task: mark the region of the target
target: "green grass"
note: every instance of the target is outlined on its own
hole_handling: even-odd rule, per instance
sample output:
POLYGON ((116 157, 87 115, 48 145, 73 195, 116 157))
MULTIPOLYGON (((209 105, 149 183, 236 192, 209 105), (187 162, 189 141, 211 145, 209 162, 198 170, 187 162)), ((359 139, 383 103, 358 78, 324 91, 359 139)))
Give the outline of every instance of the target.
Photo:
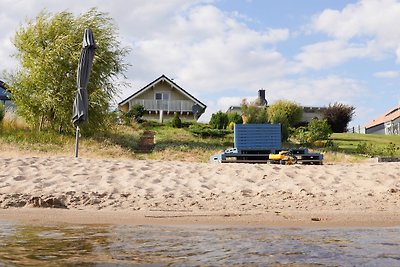
POLYGON ((206 138, 196 137, 186 128, 175 128, 165 125, 158 125, 150 127, 146 127, 146 129, 156 132, 155 138, 156 144, 154 151, 145 157, 152 159, 173 160, 196 161, 207 162, 212 155, 220 153, 227 148, 233 147, 233 134, 230 134, 224 137, 214 138, 208 137, 206 138))
POLYGON ((400 135, 375 135, 367 134, 345 133, 336 133, 331 136, 335 149, 340 152, 347 154, 353 155, 372 156, 400 156, 400 135))
MULTIPOLYGON (((25 129, 9 127, 0 127, 0 151, 3 156, 15 154, 22 155, 44 155, 73 156, 75 147, 75 136, 71 134, 70 135, 62 134, 52 131, 40 131, 23 128, 25 129)), ((84 157, 109 158, 133 158, 134 151, 141 136, 142 130, 135 130, 127 127, 119 126, 114 129, 110 129, 107 133, 103 133, 90 137, 81 137, 79 143, 79 154, 84 157)))
MULTIPOLYGON (((145 123, 134 127, 122 126, 116 126, 104 133, 100 133, 91 137, 80 137, 79 157, 112 158, 139 159, 172 160, 199 162, 207 162, 212 155, 220 153, 225 149, 233 147, 233 133, 229 134, 224 137, 208 137, 204 138, 195 136, 186 128, 173 128, 169 126, 156 123, 145 123), (150 153, 138 153, 137 149, 142 133, 147 130, 156 132, 155 138, 156 144, 154 151, 150 153)), ((75 135, 65 135, 50 131, 44 131, 30 130, 26 128, 6 127, 2 126, 0 130, 0 151, 3 156, 12 154, 23 155, 74 156, 75 135)), ((357 159, 374 156, 395 156, 400 157, 400 136, 369 135, 344 133, 345 134, 333 134, 331 138, 334 146, 324 149, 327 162, 335 162, 344 159, 348 161, 357 161, 357 159)), ((285 148, 293 145, 284 143, 285 148)))

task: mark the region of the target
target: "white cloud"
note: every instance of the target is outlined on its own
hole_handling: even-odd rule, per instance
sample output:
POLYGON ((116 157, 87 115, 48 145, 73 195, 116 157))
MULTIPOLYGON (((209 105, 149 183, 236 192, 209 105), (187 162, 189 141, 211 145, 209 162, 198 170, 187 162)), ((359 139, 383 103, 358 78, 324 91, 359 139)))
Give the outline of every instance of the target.
POLYGON ((400 34, 398 30, 398 26, 400 9, 400 2, 396 0, 362 0, 354 4, 349 4, 342 11, 327 9, 314 19, 313 28, 317 31, 326 33, 338 39, 347 40, 356 37, 364 36, 387 40, 397 40, 400 38, 400 34))
POLYGON ((183 86, 191 86, 195 92, 211 92, 228 88, 242 88, 248 86, 253 80, 268 77, 273 78, 282 77, 290 69, 284 57, 271 46, 287 39, 289 35, 288 29, 268 29, 263 32, 258 32, 250 29, 246 26, 215 7, 208 5, 200 5, 178 14, 165 26, 163 31, 154 36, 147 36, 138 40, 133 48, 135 60, 141 63, 135 67, 135 73, 141 75, 150 70, 154 73, 171 75, 178 79, 183 86))
POLYGON ((335 102, 350 103, 361 96, 366 94, 367 90, 363 84, 356 80, 343 78, 336 76, 327 76, 327 77, 316 79, 311 79, 305 78, 293 80, 282 80, 273 82, 267 90, 265 95, 270 104, 279 99, 285 99, 296 102, 301 105, 310 106, 325 106, 335 102))
POLYGON ((357 57, 362 57, 366 55, 369 48, 350 44, 340 40, 333 40, 331 41, 321 42, 309 45, 302 48, 302 52, 298 54, 295 58, 300 64, 303 68, 320 69, 326 68, 338 65, 352 58, 357 57))
POLYGON ((366 57, 374 59, 381 59, 389 56, 396 57, 399 64, 400 60, 400 32, 397 27, 400 23, 400 2, 395 0, 360 0, 359 2, 347 5, 344 9, 338 10, 326 9, 318 15, 314 17, 310 26, 311 32, 326 34, 333 39, 329 41, 320 42, 303 47, 302 52, 295 58, 301 62, 302 67, 317 69, 339 65, 353 58, 357 58, 366 57))
POLYGON ((380 78, 396 78, 400 77, 400 71, 381 71, 383 72, 378 72, 374 73, 374 76, 380 78))

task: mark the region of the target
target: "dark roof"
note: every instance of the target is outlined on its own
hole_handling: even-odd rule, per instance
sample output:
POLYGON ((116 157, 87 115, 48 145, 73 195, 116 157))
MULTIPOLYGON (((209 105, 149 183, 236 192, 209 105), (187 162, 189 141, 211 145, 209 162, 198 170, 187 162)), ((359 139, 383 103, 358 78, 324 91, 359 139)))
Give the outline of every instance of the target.
POLYGON ((166 80, 168 82, 180 91, 185 95, 193 100, 199 104, 204 108, 206 108, 206 105, 193 96, 174 82, 163 74, 161 76, 139 90, 119 103, 118 105, 122 105, 129 101, 131 99, 147 90, 162 80, 166 80))

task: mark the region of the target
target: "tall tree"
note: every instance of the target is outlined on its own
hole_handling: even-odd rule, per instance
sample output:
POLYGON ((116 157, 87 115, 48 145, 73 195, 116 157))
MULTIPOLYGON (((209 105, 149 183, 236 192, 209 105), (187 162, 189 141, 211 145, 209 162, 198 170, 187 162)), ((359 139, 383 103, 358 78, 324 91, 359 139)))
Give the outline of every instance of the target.
POLYGON ((118 40, 117 29, 112 20, 106 13, 100 12, 96 9, 92 9, 76 17, 71 12, 61 12, 54 15, 42 11, 34 20, 29 21, 16 32, 13 42, 17 50, 16 56, 20 63, 20 69, 10 77, 12 94, 19 114, 25 118, 32 126, 47 127, 71 132, 73 128, 71 121, 72 107, 76 91, 76 84, 77 68, 82 45, 83 32, 85 28, 91 28, 94 34, 97 47, 88 86, 89 110, 89 123, 82 127, 94 129, 99 129, 107 115, 110 101, 118 92, 118 85, 114 82, 123 76, 128 66, 123 60, 130 50, 121 46, 118 40))
POLYGON ((355 107, 347 105, 340 103, 335 103, 332 105, 330 104, 327 108, 324 113, 324 118, 326 118, 331 128, 334 133, 342 133, 347 131, 347 128, 349 123, 352 119, 354 115, 355 107))
POLYGON ((250 103, 245 99, 243 99, 241 105, 241 109, 243 116, 243 123, 256 124, 260 124, 267 123, 268 121, 267 107, 263 105, 259 105, 257 100, 254 102, 250 102, 250 103))
POLYGON ((288 126, 294 126, 300 122, 303 114, 303 108, 295 103, 290 101, 282 100, 278 100, 270 106, 268 108, 268 116, 270 120, 270 122, 275 123, 282 123, 280 120, 284 117, 286 117, 285 121, 288 123, 288 126))

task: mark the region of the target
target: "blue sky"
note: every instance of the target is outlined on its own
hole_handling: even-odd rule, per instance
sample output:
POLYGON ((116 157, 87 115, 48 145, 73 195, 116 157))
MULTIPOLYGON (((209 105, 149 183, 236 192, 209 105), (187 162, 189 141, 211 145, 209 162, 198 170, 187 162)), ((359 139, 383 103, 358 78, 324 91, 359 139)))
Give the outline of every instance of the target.
POLYGON ((34 17, 43 9, 53 13, 67 10, 78 15, 93 7, 108 13, 113 18, 120 31, 121 43, 133 50, 125 60, 133 66, 126 72, 130 87, 121 89, 121 93, 116 102, 130 95, 163 74, 169 77, 208 106, 207 111, 200 120, 207 122, 211 114, 219 110, 225 111, 230 105, 238 105, 243 98, 254 99, 259 89, 265 89, 269 104, 281 98, 293 101, 301 105, 324 106, 337 102, 348 104, 356 107, 356 115, 351 125, 361 125, 400 104, 400 29, 400 0, 309 0, 305 1, 289 0, 150 0, 112 1, 88 0, 72 5, 70 1, 50 0, 0 0, 3 7, 1 11, 0 38, 0 71, 18 68, 17 62, 9 56, 14 52, 10 39, 21 24, 34 17))

